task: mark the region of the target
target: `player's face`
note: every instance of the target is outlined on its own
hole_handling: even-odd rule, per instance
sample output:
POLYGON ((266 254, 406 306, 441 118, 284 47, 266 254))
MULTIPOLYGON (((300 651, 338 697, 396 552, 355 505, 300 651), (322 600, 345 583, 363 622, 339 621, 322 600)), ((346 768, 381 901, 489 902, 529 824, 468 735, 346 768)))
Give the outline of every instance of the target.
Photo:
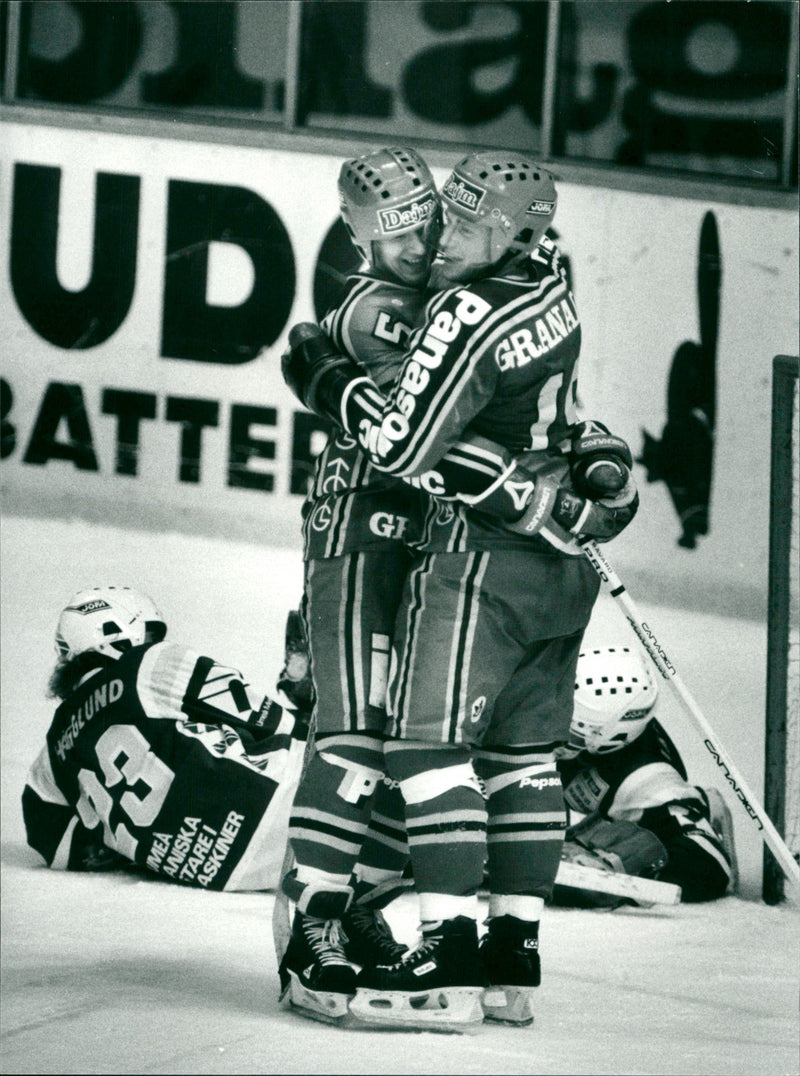
POLYGON ((445 213, 443 230, 431 271, 430 286, 438 290, 460 283, 465 283, 478 277, 492 264, 491 253, 491 229, 445 213))
POLYGON ((431 229, 429 224, 424 224, 411 231, 399 236, 373 242, 374 268, 381 274, 389 274, 412 288, 423 288, 427 282, 433 253, 433 244, 431 240, 431 229))

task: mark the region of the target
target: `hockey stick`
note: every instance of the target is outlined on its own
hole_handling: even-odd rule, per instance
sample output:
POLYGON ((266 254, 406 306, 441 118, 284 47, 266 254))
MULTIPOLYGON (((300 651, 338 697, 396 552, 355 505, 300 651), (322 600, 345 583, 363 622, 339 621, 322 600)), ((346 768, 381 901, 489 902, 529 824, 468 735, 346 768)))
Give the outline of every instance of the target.
POLYGON ((677 905, 681 898, 681 888, 674 884, 594 867, 569 861, 562 860, 559 865, 555 883, 557 885, 627 898, 643 905, 661 904, 668 905, 677 905))
POLYGON ((704 716, 651 627, 641 616, 620 579, 594 541, 584 538, 579 544, 609 593, 621 607, 627 620, 655 665, 703 736, 703 743, 720 769, 736 799, 759 830, 764 841, 772 852, 787 878, 796 884, 800 883, 800 867, 763 808, 754 795, 704 716))
MULTIPOLYGON (((272 928, 274 947, 279 968, 286 953, 291 935, 291 925, 290 902, 288 896, 284 893, 282 884, 285 877, 293 867, 294 855, 291 841, 288 836, 278 883, 275 894, 272 917, 272 928)), ((314 722, 312 718, 308 731, 299 780, 304 776, 314 749, 314 722)), ((281 999, 285 996, 282 990, 281 999)))

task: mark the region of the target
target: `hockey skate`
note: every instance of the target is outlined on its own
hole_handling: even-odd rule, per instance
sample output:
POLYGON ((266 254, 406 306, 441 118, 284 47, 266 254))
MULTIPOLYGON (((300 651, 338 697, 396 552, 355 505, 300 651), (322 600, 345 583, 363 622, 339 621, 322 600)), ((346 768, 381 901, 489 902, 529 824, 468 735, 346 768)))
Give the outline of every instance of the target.
POLYGON ((340 1024, 347 1022, 349 1000, 355 995, 357 970, 346 958, 342 944, 340 920, 316 918, 296 912, 289 944, 279 969, 281 988, 281 1001, 288 994, 290 1005, 305 1015, 325 1022, 340 1024))
POLYGON ((363 969, 358 976, 356 997, 350 1002, 350 1011, 355 1019, 369 1025, 395 1029, 434 1030, 449 1032, 466 1032, 476 1030, 482 1022, 481 995, 485 981, 478 950, 476 921, 465 917, 422 925, 422 941, 416 948, 406 953, 402 960, 391 965, 363 969))
POLYGON ((342 917, 342 940, 345 954, 348 960, 364 968, 380 965, 388 966, 400 962, 409 948, 395 939, 388 924, 380 911, 355 904, 342 917))
POLYGON ((518 1026, 527 1026, 533 1023, 533 995, 541 980, 538 946, 538 925, 507 915, 490 920, 488 931, 481 940, 480 954, 490 986, 483 992, 482 1007, 486 1019, 518 1026))

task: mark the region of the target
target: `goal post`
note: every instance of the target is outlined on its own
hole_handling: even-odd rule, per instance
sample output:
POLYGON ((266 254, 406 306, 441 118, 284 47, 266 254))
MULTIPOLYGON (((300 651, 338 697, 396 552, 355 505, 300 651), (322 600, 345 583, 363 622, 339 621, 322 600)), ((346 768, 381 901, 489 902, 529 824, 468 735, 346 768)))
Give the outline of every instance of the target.
MULTIPOLYGON (((798 356, 777 355, 773 360, 772 385, 769 539, 764 807, 796 859, 800 853, 800 636, 798 626, 800 599, 798 580, 800 569, 800 545, 798 539, 800 436, 798 429, 798 356)), ((784 876, 771 852, 765 847, 762 894, 767 903, 777 903, 784 898, 784 876)))

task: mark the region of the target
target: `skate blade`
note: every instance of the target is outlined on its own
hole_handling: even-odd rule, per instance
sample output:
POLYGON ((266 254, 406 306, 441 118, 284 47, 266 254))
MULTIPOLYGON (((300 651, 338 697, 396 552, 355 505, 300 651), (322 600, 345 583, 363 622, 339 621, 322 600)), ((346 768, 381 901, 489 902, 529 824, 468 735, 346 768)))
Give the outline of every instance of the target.
POLYGON ((348 1007, 352 995, 331 992, 311 991, 302 984, 295 973, 290 971, 290 983, 281 995, 281 1000, 288 994, 290 1007, 304 1016, 323 1022, 339 1026, 348 1026, 352 1023, 348 1007))
POLYGON ((484 991, 482 999, 482 1007, 485 1018, 490 1021, 519 1026, 530 1026, 534 1019, 532 1003, 535 988, 510 986, 502 987, 489 987, 484 991))
POLYGON ((366 1025, 401 1030, 424 1030, 454 1033, 470 1033, 479 1029, 483 1021, 480 987, 449 987, 412 993, 359 989, 350 1004, 349 1010, 355 1020, 366 1025))

